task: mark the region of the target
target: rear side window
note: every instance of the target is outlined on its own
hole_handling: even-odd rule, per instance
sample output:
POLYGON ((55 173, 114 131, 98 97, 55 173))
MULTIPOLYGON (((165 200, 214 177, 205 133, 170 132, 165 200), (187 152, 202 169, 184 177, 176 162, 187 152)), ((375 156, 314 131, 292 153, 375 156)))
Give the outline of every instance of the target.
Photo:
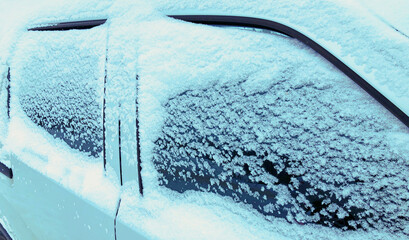
POLYGON ((89 30, 81 30, 42 32, 28 32, 22 41, 20 51, 19 62, 16 66, 21 66, 18 72, 19 76, 15 76, 18 82, 18 97, 23 110, 32 121, 57 139, 61 139, 72 148, 96 157, 100 156, 102 151, 103 127, 103 121, 102 117, 103 107, 104 77, 106 46, 106 31, 103 27, 89 30))
MULTIPOLYGON (((407 198, 408 177, 409 165, 408 152, 404 145, 409 143, 408 129, 357 85, 321 58, 295 41, 286 38, 264 34, 262 38, 268 43, 258 48, 252 45, 239 51, 251 51, 257 61, 264 57, 265 62, 258 70, 233 81, 221 81, 207 88, 192 89, 172 97, 164 105, 167 114, 159 137, 155 142, 153 161, 158 172, 160 184, 181 193, 192 190, 218 194, 249 205, 267 217, 272 216, 284 218, 291 222, 314 223, 346 229, 368 228, 389 229, 393 231, 403 231, 409 220, 407 198)), ((221 75, 229 76, 228 67, 220 68, 221 75)), ((232 66, 242 60, 232 58, 232 66)))

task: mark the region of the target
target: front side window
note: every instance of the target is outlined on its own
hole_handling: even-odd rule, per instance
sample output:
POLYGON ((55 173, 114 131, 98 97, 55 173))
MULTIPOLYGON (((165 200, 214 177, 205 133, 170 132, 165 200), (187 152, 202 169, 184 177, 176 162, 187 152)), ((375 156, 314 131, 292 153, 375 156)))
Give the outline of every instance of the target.
MULTIPOLYGON (((244 58, 231 58, 232 67, 241 64, 243 73, 238 79, 224 82, 223 75, 231 79, 230 66, 221 67, 217 73, 221 80, 205 88, 193 88, 170 98, 164 105, 166 116, 159 136, 155 142, 153 161, 158 172, 160 185, 181 193, 192 190, 218 194, 249 205, 267 217, 271 216, 286 218, 289 222, 314 223, 346 229, 370 228, 387 229, 401 233, 409 223, 407 187, 409 183, 407 176, 409 169, 408 149, 409 133, 406 127, 351 80, 314 53, 297 42, 283 37, 257 33, 255 38, 264 43, 257 46, 244 41, 241 51, 253 54, 258 70, 246 73, 246 67, 254 69, 253 63, 244 58)), ((247 40, 246 31, 229 30, 247 40)), ((226 55, 232 50, 226 45, 226 55)))
POLYGON ((45 32, 28 32, 22 41, 23 47, 19 49, 26 55, 22 58, 23 63, 17 65, 23 66, 19 71, 20 76, 16 76, 19 82, 18 97, 23 110, 33 122, 44 129, 54 137, 62 140, 72 148, 96 157, 101 156, 103 135, 102 128, 102 117, 104 82, 105 51, 105 29, 98 29, 45 32))

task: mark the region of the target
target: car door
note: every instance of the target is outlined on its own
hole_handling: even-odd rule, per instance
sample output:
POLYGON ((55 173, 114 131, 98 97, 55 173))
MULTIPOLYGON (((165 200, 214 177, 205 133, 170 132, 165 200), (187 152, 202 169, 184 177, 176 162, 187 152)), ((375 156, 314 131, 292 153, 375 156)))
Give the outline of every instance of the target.
POLYGON ((137 28, 140 46, 137 110, 138 120, 135 126, 137 133, 137 162, 141 164, 140 181, 137 174, 125 179, 117 221, 118 239, 259 239, 292 238, 323 239, 331 235, 351 239, 361 238, 376 239, 379 232, 388 238, 404 237, 408 219, 407 198, 402 195, 406 190, 409 167, 408 152, 409 135, 408 128, 352 80, 311 49, 294 39, 284 35, 256 29, 226 29, 160 19, 140 23, 144 27, 137 28))
MULTIPOLYGON (((107 49, 107 25, 91 29, 59 31, 32 31, 24 33, 17 46, 10 68, 11 93, 10 116, 7 139, 4 141, 13 174, 12 183, 6 188, 2 188, 4 197, 15 210, 11 213, 18 216, 36 239, 115 239, 114 221, 119 195, 119 183, 106 169, 107 155, 114 156, 105 149, 105 121, 105 108, 104 103, 107 49)), ((14 233, 17 239, 25 239, 16 228, 14 233)))
POLYGON ((4 144, 5 138, 7 134, 7 129, 9 121, 9 105, 10 87, 9 83, 10 75, 9 69, 10 68, 6 69, 3 76, 0 81, 0 125, 0 189, 1 193, 0 200, 0 239, 4 239, 9 240, 11 237, 9 231, 11 230, 10 226, 13 225, 13 230, 18 231, 20 236, 23 238, 32 238, 32 234, 28 231, 27 231, 21 218, 15 214, 15 210, 11 205, 4 197, 9 193, 9 189, 14 181, 12 180, 13 174, 11 168, 11 164, 9 156, 4 148, 4 144))

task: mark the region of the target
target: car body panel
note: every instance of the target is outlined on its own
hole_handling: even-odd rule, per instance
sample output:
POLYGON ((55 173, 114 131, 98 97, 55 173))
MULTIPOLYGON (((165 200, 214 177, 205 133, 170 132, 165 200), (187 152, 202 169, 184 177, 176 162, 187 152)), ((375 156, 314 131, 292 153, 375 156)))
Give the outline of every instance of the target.
POLYGON ((13 205, 9 202, 14 200, 10 198, 10 194, 14 180, 8 178, 1 174, 0 175, 0 189, 1 193, 0 198, 0 205, 1 207, 0 212, 2 216, 1 220, 3 224, 2 224, 5 229, 13 239, 35 239, 35 238, 31 230, 26 223, 17 212, 13 205), (3 223, 6 221, 7 225, 3 223))
MULTIPOLYGON (((14 172, 15 173, 13 183, 9 188, 6 196, 8 202, 12 203, 15 210, 25 222, 32 233, 34 234, 36 239, 114 239, 114 230, 113 226, 114 216, 102 210, 93 203, 66 188, 61 187, 61 185, 26 164, 15 156, 12 156, 11 159, 14 172)), ((9 223, 14 227, 13 223, 9 223)))

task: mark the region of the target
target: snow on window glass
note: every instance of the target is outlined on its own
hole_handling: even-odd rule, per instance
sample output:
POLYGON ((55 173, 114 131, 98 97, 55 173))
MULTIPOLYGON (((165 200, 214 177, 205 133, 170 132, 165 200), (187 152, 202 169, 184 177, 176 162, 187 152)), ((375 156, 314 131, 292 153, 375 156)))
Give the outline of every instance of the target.
POLYGON ((70 147, 87 153, 95 157, 100 156, 102 149, 102 116, 104 80, 105 48, 106 37, 105 30, 101 29, 42 32, 27 32, 19 50, 25 56, 19 56, 20 62, 16 65, 22 67, 17 71, 18 91, 18 97, 23 110, 32 121, 46 130, 55 137, 64 140, 70 147))
MULTIPOLYGON (((373 228, 403 232, 409 223, 409 208, 408 181, 409 164, 407 146, 409 142, 409 133, 407 128, 348 78, 313 53, 305 49, 294 41, 265 34, 268 41, 275 43, 247 49, 242 46, 241 52, 251 53, 258 62, 262 57, 265 62, 258 70, 233 81, 225 81, 221 78, 219 82, 205 88, 190 89, 174 96, 164 103, 166 116, 153 150, 153 162, 159 174, 159 184, 181 193, 191 190, 216 193, 250 205, 264 215, 286 218, 289 222, 314 223, 346 229, 373 228)), ((220 67, 218 76, 230 75, 228 66, 220 67)), ((244 70, 248 59, 232 58, 232 66, 242 61, 244 70)))

